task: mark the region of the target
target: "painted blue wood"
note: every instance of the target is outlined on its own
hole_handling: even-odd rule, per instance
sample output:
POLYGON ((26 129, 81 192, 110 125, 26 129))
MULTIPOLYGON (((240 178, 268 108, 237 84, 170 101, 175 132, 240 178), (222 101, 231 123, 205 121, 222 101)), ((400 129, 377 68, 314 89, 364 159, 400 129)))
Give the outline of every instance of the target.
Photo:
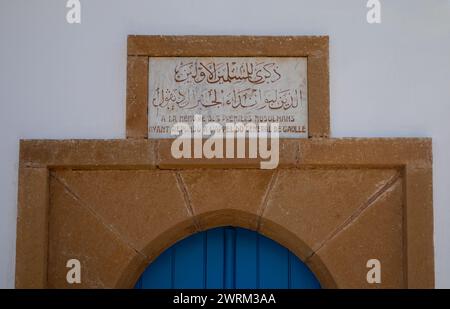
POLYGON ((205 237, 205 233, 198 233, 191 236, 188 240, 179 242, 175 245, 173 255, 172 253, 173 265, 172 270, 173 272, 172 277, 174 288, 205 288, 205 277, 206 273, 204 268, 205 262, 204 241, 205 237))
POLYGON ((260 278, 259 283, 259 288, 288 288, 288 250, 271 240, 265 237, 260 237, 259 244, 260 242, 259 267, 260 278))
POLYGON ((301 260, 296 257, 293 253, 289 252, 289 271, 290 275, 289 282, 289 288, 296 289, 320 289, 321 287, 318 281, 314 275, 311 271, 301 260))
POLYGON ((236 249, 235 258, 236 262, 235 266, 236 280, 235 288, 246 288, 250 289, 258 287, 258 234, 252 231, 244 229, 236 229, 236 249))
POLYGON ((320 284, 308 267, 287 249, 268 238, 247 229, 231 227, 222 227, 195 234, 177 243, 165 251, 152 263, 146 269, 134 287, 144 289, 167 288, 245 288, 249 289, 264 288, 320 288, 320 284))
POLYGON ((224 287, 224 263, 225 259, 224 242, 225 229, 221 228, 219 229, 211 229, 206 232, 207 237, 206 242, 206 249, 207 253, 206 264, 206 288, 215 288, 219 289, 224 287))
POLYGON ((144 272, 141 276, 141 278, 138 282, 142 288, 155 289, 155 288, 168 289, 173 288, 172 271, 172 264, 173 248, 169 248, 169 249, 163 252, 144 272), (157 278, 157 280, 154 279, 157 278))
POLYGON ((235 247, 236 231, 234 228, 226 227, 224 230, 224 266, 223 270, 224 274, 224 279, 223 288, 227 288, 231 289, 235 287, 235 247))

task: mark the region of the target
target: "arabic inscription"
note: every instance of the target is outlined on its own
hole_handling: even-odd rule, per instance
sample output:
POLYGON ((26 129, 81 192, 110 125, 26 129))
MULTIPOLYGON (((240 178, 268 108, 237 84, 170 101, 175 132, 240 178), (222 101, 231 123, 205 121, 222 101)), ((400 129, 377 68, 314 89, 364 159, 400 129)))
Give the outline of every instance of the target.
POLYGON ((149 92, 148 101, 149 123, 149 138, 171 138, 170 129, 176 122, 184 122, 192 124, 195 114, 201 114, 205 122, 217 122, 223 124, 229 122, 256 123, 265 122, 269 123, 279 122, 280 138, 307 138, 307 59, 302 57, 291 58, 285 57, 241 57, 237 58, 227 57, 194 57, 150 57, 149 62, 149 92))

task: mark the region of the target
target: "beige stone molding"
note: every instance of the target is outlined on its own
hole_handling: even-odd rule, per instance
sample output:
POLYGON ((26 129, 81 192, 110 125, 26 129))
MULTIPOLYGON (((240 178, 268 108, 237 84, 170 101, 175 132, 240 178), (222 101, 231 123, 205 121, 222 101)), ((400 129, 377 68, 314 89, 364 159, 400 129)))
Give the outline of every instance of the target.
MULTIPOLYGON (((406 138, 371 139, 332 139, 313 138, 300 140, 280 140, 280 164, 276 170, 259 170, 259 159, 205 159, 173 160, 170 154, 170 140, 129 139, 125 140, 21 140, 20 151, 16 267, 16 288, 65 288, 82 287, 131 288, 146 266, 173 243, 196 232, 218 226, 231 225, 255 230, 287 247, 310 267, 325 288, 434 288, 432 189, 432 151, 430 139, 406 138), (70 286, 65 280, 67 259, 80 259, 82 270, 82 283, 70 286), (366 261, 373 258, 380 259, 382 266, 382 284, 368 284, 366 280, 366 261)), ((147 46, 132 42, 130 50, 137 54, 149 51, 147 46)))
POLYGON ((329 99, 328 36, 128 36, 127 94, 126 125, 126 138, 148 138, 148 57, 250 57, 307 57, 308 101, 309 137, 328 137, 330 128, 329 99))

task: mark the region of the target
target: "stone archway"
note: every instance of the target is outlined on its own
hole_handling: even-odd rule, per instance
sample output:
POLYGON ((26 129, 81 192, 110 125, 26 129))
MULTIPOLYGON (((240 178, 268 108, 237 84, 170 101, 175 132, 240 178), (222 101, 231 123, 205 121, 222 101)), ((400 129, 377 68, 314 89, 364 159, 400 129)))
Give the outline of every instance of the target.
POLYGON ((366 282, 366 260, 377 257, 383 264, 383 280, 379 287, 433 287, 433 266, 431 160, 431 143, 425 139, 309 139, 311 140, 281 140, 281 161, 277 170, 260 171, 256 160, 207 161, 203 162, 172 160, 168 152, 169 141, 129 140, 105 141, 25 141, 21 142, 16 285, 22 287, 131 287, 147 264, 172 243, 199 230, 222 225, 234 225, 256 230, 290 249, 312 269, 324 287, 375 287, 366 282), (84 281, 80 285, 72 286, 65 281, 66 270, 65 263, 69 258, 78 258, 82 264, 84 281))
POLYGON ((291 250, 312 269, 324 287, 353 288, 434 288, 433 212, 432 201, 432 141, 426 138, 329 138, 328 37, 162 36, 129 36, 128 41, 126 140, 24 140, 20 145, 18 211, 16 255, 16 288, 132 287, 145 266, 173 243, 197 231, 219 226, 232 225, 258 231, 291 250), (260 159, 176 159, 170 154, 171 139, 148 139, 148 99, 149 57, 189 57, 193 56, 210 57, 307 57, 308 103, 308 138, 296 139, 280 139, 279 150, 280 162, 275 170, 260 170, 260 159), (71 285, 66 282, 66 261, 73 258, 80 259, 82 270, 82 284, 71 285), (368 284, 366 262, 377 258, 382 264, 382 283, 368 284))

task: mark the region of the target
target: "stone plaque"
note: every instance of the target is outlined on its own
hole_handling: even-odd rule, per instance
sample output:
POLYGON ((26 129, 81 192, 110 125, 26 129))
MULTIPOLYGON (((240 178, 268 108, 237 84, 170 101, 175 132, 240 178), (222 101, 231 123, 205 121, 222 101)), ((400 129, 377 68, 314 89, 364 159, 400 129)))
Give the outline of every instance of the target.
POLYGON ((174 137, 170 134, 173 124, 184 121, 192 126, 195 114, 202 114, 204 122, 231 123, 274 123, 279 123, 279 133, 281 138, 308 138, 307 65, 307 57, 157 57, 149 57, 149 77, 148 108, 149 138, 165 138, 174 137))

